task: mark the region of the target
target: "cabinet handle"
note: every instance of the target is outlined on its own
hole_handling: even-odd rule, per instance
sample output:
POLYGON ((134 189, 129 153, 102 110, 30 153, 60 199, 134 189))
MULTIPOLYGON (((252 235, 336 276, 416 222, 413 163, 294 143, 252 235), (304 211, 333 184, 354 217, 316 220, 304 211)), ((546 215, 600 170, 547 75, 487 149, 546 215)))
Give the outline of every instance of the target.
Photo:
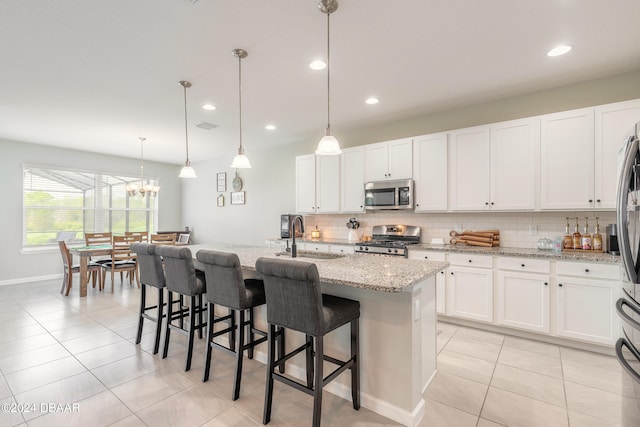
POLYGON ((544 282, 544 286, 548 286, 548 282, 544 282))
POLYGON ((451 275, 454 275, 454 272, 450 272, 451 275))
POLYGON ((563 284, 561 283, 558 284, 559 287, 563 287, 563 284))
POLYGON ((416 207, 419 207, 420 205, 421 204, 416 204, 416 207))
MULTIPOLYGON (((442 274, 444 274, 444 271, 439 272, 442 274)), ((452 272, 452 274, 453 274, 453 273, 452 272)))
POLYGON ((594 201, 591 199, 589 199, 588 202, 591 203, 594 201))
POLYGON ((428 259, 428 256, 424 256, 424 259, 428 259))
POLYGON ((488 206, 490 204, 487 202, 485 202, 485 206, 488 206))
POLYGON ((601 202, 601 199, 596 199, 596 202, 599 203, 601 202))
POLYGON ((470 263, 472 263, 472 260, 470 259, 467 261, 470 263))
POLYGON ((494 204, 494 202, 489 203, 493 206, 494 204))
POLYGON ((524 262, 522 265, 521 263, 521 267, 525 267, 525 266, 524 262))
POLYGON ((589 273, 590 270, 589 269, 585 269, 585 272, 588 273, 589 273))

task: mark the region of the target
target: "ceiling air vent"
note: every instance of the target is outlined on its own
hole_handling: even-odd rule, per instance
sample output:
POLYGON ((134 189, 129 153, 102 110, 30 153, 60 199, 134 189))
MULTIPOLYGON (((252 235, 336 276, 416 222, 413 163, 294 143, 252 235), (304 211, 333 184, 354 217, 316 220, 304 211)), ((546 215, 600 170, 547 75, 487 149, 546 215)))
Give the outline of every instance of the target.
POLYGON ((198 124, 197 123, 196 127, 206 130, 211 130, 216 128, 219 126, 206 122, 202 122, 198 124))

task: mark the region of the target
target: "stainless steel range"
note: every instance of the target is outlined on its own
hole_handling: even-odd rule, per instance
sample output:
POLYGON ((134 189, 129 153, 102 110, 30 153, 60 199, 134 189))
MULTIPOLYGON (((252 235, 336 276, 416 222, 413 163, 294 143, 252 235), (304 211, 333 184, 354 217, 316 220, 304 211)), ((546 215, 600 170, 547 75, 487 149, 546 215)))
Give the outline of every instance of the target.
POLYGON ((421 230, 419 226, 393 225, 382 225, 380 226, 374 226, 372 230, 372 240, 356 244, 354 252, 400 256, 408 257, 408 246, 419 243, 421 230))

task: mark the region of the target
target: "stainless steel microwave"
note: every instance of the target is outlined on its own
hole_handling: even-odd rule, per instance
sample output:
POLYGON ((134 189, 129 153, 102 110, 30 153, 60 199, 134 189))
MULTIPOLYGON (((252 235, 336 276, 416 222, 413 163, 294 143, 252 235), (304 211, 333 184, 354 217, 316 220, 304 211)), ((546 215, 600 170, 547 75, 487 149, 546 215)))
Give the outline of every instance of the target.
POLYGON ((364 184, 365 208, 368 210, 406 210, 414 208, 413 195, 413 180, 394 180, 390 181, 383 181, 369 182, 364 184))

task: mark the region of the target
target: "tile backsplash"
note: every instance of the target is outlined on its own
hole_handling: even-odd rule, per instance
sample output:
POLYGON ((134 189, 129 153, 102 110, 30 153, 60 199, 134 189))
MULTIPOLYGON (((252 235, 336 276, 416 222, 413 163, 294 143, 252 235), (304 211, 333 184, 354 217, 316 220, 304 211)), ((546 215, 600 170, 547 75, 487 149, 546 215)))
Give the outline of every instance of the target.
POLYGON ((412 213, 388 211, 346 215, 342 214, 306 215, 304 219, 307 235, 317 225, 323 238, 347 239, 349 230, 346 226, 349 218, 355 217, 360 223, 359 235, 371 235, 372 226, 388 224, 401 224, 421 227, 421 242, 428 243, 433 238, 442 238, 448 244, 450 237, 449 232, 456 229, 465 230, 500 230, 501 247, 535 248, 538 240, 545 237, 553 240, 557 236, 564 234, 566 217, 570 217, 571 232, 575 223, 575 216, 579 217, 579 231, 583 231, 585 217, 588 217, 589 231, 593 234, 597 216, 603 236, 607 224, 615 223, 615 211, 599 212, 588 211, 580 212, 526 212, 430 213, 412 213))

